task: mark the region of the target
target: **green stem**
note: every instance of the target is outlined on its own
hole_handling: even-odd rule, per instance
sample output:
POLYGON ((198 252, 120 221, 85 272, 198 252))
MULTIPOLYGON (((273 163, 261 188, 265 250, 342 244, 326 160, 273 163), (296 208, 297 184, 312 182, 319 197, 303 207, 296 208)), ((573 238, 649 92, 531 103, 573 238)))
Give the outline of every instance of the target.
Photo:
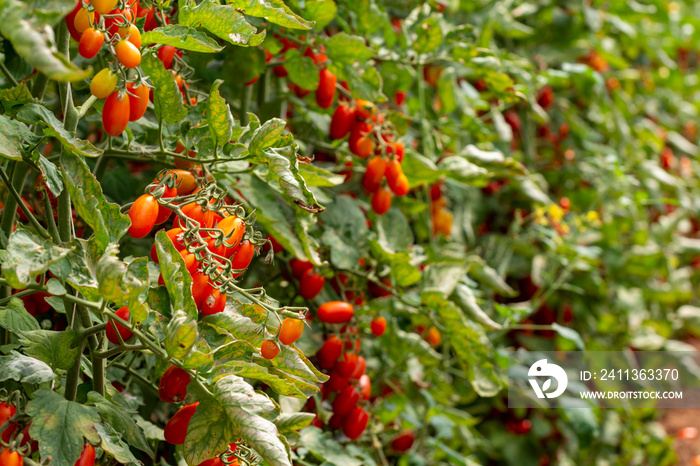
POLYGON ((44 229, 34 216, 29 210, 22 200, 20 195, 17 191, 14 186, 10 181, 4 169, 0 168, 0 177, 6 185, 10 193, 17 203, 22 211, 29 220, 30 222, 41 236, 47 239, 51 238, 50 237, 49 233, 44 229))
POLYGON ((125 344, 123 345, 117 346, 111 349, 94 353, 93 357, 102 361, 117 354, 128 351, 139 351, 148 348, 144 345, 129 345, 125 344))
POLYGON ((128 373, 135 378, 141 381, 145 385, 150 388, 156 393, 159 392, 157 388, 153 386, 151 382, 145 378, 140 374, 129 367, 123 364, 119 363, 113 363, 113 367, 123 370, 128 373))
MULTIPOLYGON (((80 340, 78 348, 79 350, 75 363, 69 370, 66 376, 65 394, 64 395, 67 400, 71 401, 75 401, 77 394, 77 388, 79 383, 80 375, 82 354, 83 352, 84 341, 80 340)), ((80 325, 76 319, 77 326, 79 327, 80 325)))
POLYGON ((41 73, 37 75, 31 90, 33 96, 42 101, 49 80, 47 76, 41 73))
MULTIPOLYGON (((101 357, 101 351, 93 351, 91 355, 93 378, 93 389, 102 396, 104 396, 105 382, 105 361, 103 357, 101 357)), ((103 338, 103 342, 105 341, 103 338)))
POLYGON ((56 244, 60 244, 60 236, 54 217, 53 212, 53 208, 50 201, 48 191, 46 188, 43 197, 43 201, 46 221, 48 228, 50 234, 56 244))
MULTIPOLYGON (((14 196, 10 195, 5 200, 4 209, 0 223, 0 228, 7 239, 9 237, 13 230, 17 207, 17 201, 14 196)), ((12 175, 12 180, 11 184, 15 191, 17 192, 22 190, 29 168, 26 164, 15 162, 11 162, 8 167, 14 167, 14 171, 12 175)), ((8 189, 10 184, 8 182, 8 189)))
POLYGON ((12 86, 18 86, 18 82, 12 75, 5 65, 4 62, 0 62, 0 69, 9 81, 11 82, 12 86))
POLYGON ((248 123, 248 111, 252 97, 253 90, 253 86, 245 86, 244 84, 242 91, 241 98, 240 115, 241 125, 245 127, 248 123))

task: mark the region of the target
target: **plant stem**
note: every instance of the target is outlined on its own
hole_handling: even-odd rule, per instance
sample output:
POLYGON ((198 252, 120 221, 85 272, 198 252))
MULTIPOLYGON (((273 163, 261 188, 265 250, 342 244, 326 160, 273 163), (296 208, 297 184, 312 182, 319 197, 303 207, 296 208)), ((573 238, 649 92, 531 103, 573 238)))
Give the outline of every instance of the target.
POLYGON ((36 78, 32 87, 31 92, 34 97, 42 101, 49 80, 47 76, 42 73, 39 73, 36 78))
MULTIPOLYGON (((13 195, 9 195, 5 200, 4 209, 0 223, 0 228, 7 239, 12 232, 15 220, 17 205, 17 200, 13 195)), ((14 188, 15 192, 21 192, 28 172, 29 167, 26 164, 17 162, 11 162, 8 167, 14 167, 14 171, 12 175, 12 179, 11 186, 14 188)), ((8 183, 8 188, 10 187, 10 183, 8 183)))
POLYGON ((153 386, 151 382, 145 378, 140 374, 129 367, 123 364, 119 363, 115 363, 111 366, 123 370, 128 373, 132 376, 140 381, 145 385, 150 388, 156 393, 159 392, 157 388, 153 386))
POLYGON ((11 82, 12 86, 18 86, 19 83, 17 81, 12 75, 5 65, 4 62, 0 62, 0 69, 9 81, 11 82))
POLYGON ((49 234, 37 220, 33 214, 29 210, 22 200, 20 195, 17 191, 14 186, 10 181, 5 171, 0 167, 0 176, 7 187, 10 193, 17 203, 22 211, 29 220, 30 222, 41 236, 47 239, 51 237, 49 234))
POLYGON ((248 111, 252 97, 253 90, 253 86, 248 86, 244 85, 242 91, 241 98, 240 115, 241 125, 244 126, 248 125, 248 111))
POLYGON ((56 244, 60 244, 60 236, 53 214, 53 208, 51 205, 48 193, 48 190, 45 190, 43 197, 43 201, 46 221, 50 235, 56 244))

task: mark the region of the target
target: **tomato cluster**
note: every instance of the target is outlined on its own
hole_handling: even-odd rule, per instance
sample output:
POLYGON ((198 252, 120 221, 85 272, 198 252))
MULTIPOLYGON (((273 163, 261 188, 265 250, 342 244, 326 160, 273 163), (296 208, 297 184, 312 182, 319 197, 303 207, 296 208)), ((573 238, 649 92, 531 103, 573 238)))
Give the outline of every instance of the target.
POLYGON ((315 298, 321 291, 325 284, 325 277, 318 273, 314 272, 314 268, 312 263, 294 258, 289 263, 292 276, 299 281, 299 294, 305 299, 309 300, 315 298))
POLYGON ((446 209, 447 201, 443 195, 443 184, 439 182, 430 187, 430 196, 431 200, 430 205, 430 209, 432 224, 433 235, 437 236, 441 234, 448 238, 451 234, 453 219, 453 214, 446 209))

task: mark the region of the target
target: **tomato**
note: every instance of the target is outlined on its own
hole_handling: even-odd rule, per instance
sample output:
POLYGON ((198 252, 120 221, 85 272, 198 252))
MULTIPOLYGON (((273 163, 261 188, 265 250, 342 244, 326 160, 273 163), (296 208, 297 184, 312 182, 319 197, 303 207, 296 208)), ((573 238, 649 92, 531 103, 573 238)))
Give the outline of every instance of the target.
POLYGON ((430 192, 429 190, 431 200, 433 201, 437 201, 441 199, 442 195, 442 183, 438 182, 430 187, 430 192))
POLYGON ((451 233, 453 219, 453 215, 445 209, 439 209, 434 212, 432 216, 433 226, 433 233, 436 237, 439 234, 443 234, 444 236, 449 237, 451 233))
POLYGON ((171 444, 176 445, 184 444, 189 423, 196 410, 196 408, 199 402, 195 402, 195 403, 182 407, 170 418, 165 427, 164 432, 164 436, 166 441, 171 444))
POLYGON ((332 116, 330 126, 330 139, 343 139, 350 131, 355 120, 355 109, 343 104, 337 106, 332 116))
POLYGON ((329 70, 325 68, 319 72, 319 84, 316 90, 316 100, 319 106, 323 108, 327 108, 331 105, 336 92, 337 78, 338 77, 329 70))
POLYGON ((88 59, 95 57, 102 47, 104 43, 104 37, 103 33, 91 27, 84 31, 80 40, 78 50, 80 55, 85 58, 88 59))
POLYGON ((374 115, 376 111, 374 104, 368 101, 358 99, 355 106, 356 114, 357 118, 362 120, 367 119, 374 115))
POLYGON ((279 340, 282 344, 287 345, 291 345, 299 339, 303 332, 304 326, 304 322, 299 319, 289 318, 285 318, 282 322, 280 327, 279 334, 279 340))
POLYGON ((404 91, 397 91, 394 96, 394 100, 397 107, 399 107, 405 102, 406 96, 406 92, 404 91))
POLYGON ((173 169, 169 172, 175 173, 177 177, 176 181, 177 193, 180 196, 190 194, 195 189, 196 185, 196 180, 193 174, 187 170, 179 169, 173 169))
POLYGON ((94 447, 90 444, 86 442, 79 458, 73 466, 93 466, 95 462, 95 451, 94 447))
MULTIPOLYGON (((0 425, 4 424, 16 413, 16 409, 14 405, 3 402, 0 405, 0 425)), ((2 433, 2 441, 9 442, 12 436, 17 429, 17 425, 13 423, 8 426, 2 433)))
POLYGON ((303 298, 308 299, 314 299, 320 292, 322 290, 325 283, 325 279, 321 274, 313 273, 313 269, 308 269, 302 276, 300 280, 300 293, 303 298))
POLYGON ((182 369, 175 366, 170 366, 160 379, 158 393, 161 400, 168 403, 178 402, 183 400, 187 394, 187 387, 191 380, 189 373, 182 369))
POLYGON ((340 390, 346 386, 349 382, 349 377, 344 377, 339 374, 334 370, 329 373, 329 377, 330 376, 329 380, 325 382, 324 386, 331 392, 336 392, 340 390))
POLYGON ((164 65, 166 69, 170 69, 172 65, 172 61, 173 61, 176 50, 175 46, 168 45, 164 45, 159 49, 157 54, 158 58, 164 65))
POLYGON ((409 183, 408 179, 404 173, 400 173, 397 178, 393 179, 387 179, 387 183, 392 192, 396 195, 400 197, 405 196, 409 191, 409 183))
POLYGON ((23 447, 28 444, 30 445, 29 451, 31 455, 38 450, 38 442, 35 440, 33 440, 29 433, 29 430, 31 426, 31 422, 26 425, 23 429, 21 433, 22 435, 22 439, 20 443, 20 447, 23 447))
POLYGON ((210 282, 209 276, 201 271, 197 271, 192 274, 192 295, 195 302, 198 308, 200 308, 203 301, 207 297, 212 293, 214 289, 210 282))
POLYGON ((328 425, 333 429, 341 429, 343 425, 345 422, 345 417, 347 416, 343 415, 333 414, 329 420, 329 421, 328 425))
POLYGON ((184 261, 186 270, 192 275, 196 270, 199 264, 196 258, 195 254, 190 252, 185 249, 179 251, 184 261))
POLYGON ((141 18, 145 16, 154 9, 152 8, 154 7, 146 8, 141 6, 139 0, 136 0, 136 14, 137 18, 141 18))
POLYGON ((340 376, 350 378, 354 372, 357 366, 358 360, 357 354, 353 353, 346 352, 336 363, 334 367, 335 370, 340 376))
MULTIPOLYGON (((122 324, 115 321, 112 321, 107 324, 106 333, 107 339, 112 343, 116 345, 120 345, 119 335, 123 341, 126 342, 132 337, 133 333, 130 329, 126 328, 122 324), (117 334, 118 331, 119 337, 117 334)), ((123 320, 130 321, 130 315, 128 307, 124 306, 117 310, 115 314, 123 320)))
POLYGON ((118 0, 91 0, 90 3, 98 14, 105 14, 109 13, 117 7, 118 0))
POLYGON ((138 49, 141 48, 142 42, 141 38, 141 34, 138 28, 133 23, 128 26, 123 26, 118 29, 118 34, 122 39, 126 38, 130 42, 138 49))
POLYGON ((216 228, 222 230, 225 238, 223 242, 231 247, 238 245, 244 235, 246 226, 243 220, 234 215, 226 217, 217 223, 216 228))
POLYGON ((441 335, 439 331, 434 327, 430 327, 427 332, 424 336, 424 339, 432 346, 436 346, 440 344, 441 342, 441 335))
POLYGON ((369 418, 367 411, 362 408, 356 407, 347 415, 343 428, 343 433, 352 440, 356 439, 363 433, 367 426, 369 418))
POLYGON ((244 241, 237 247, 234 255, 231 259, 232 267, 236 270, 241 270, 241 272, 234 273, 233 276, 235 278, 241 275, 245 269, 249 266, 251 262, 255 252, 255 247, 252 243, 248 241, 244 241))
POLYGON ((347 385, 337 394, 332 404, 333 413, 342 416, 348 413, 354 409, 359 401, 360 395, 352 385, 347 385))
POLYGON ((293 278, 300 279, 304 273, 308 270, 313 268, 313 264, 308 261, 304 261, 294 258, 289 262, 293 278))
POLYGON ((8 449, 3 449, 0 453, 0 466, 23 466, 23 457, 16 451, 8 449))
MULTIPOLYGON (((166 234, 173 244, 178 251, 185 249, 186 245, 184 238, 184 230, 180 228, 174 228, 167 231, 166 230, 166 234)), ((151 250, 151 257, 154 262, 158 263, 157 253, 156 249, 155 242, 151 250)))
POLYGON ((90 84, 90 90, 92 95, 98 98, 107 98, 114 90, 118 81, 118 75, 108 68, 104 68, 94 76, 90 84))
POLYGON ((65 21, 69 32, 72 38, 78 43, 80 39, 80 32, 76 29, 75 24, 75 19, 78 12, 82 9, 81 0, 76 0, 75 5, 72 11, 65 17, 65 21))
POLYGON ((121 134, 128 124, 130 112, 130 100, 117 91, 108 96, 103 107, 102 118, 102 123, 106 133, 112 136, 117 136, 121 134))
POLYGON ((159 205, 155 197, 150 194, 144 194, 134 202, 129 210, 128 215, 131 220, 131 226, 129 227, 128 234, 135 238, 141 238, 147 235, 155 225, 159 210, 159 205))
MULTIPOLYGON (((199 204, 195 202, 191 202, 181 208, 183 214, 193 220, 199 223, 202 228, 211 228, 213 225, 213 212, 207 209, 206 210, 199 204)), ((177 220, 178 226, 185 227, 187 223, 178 218, 177 220)))
POLYGON ((554 94, 553 90, 551 86, 545 86, 539 90, 537 98, 537 102, 543 109, 547 110, 554 102, 554 94))
POLYGON ((369 399, 371 392, 371 382, 370 378, 367 374, 363 374, 360 378, 358 383, 358 387, 360 391, 360 397, 365 400, 369 399))
POLYGON ((559 199, 559 205, 564 211, 568 211, 571 207, 571 202, 568 197, 563 197, 559 199))
POLYGON ((379 188, 373 195, 371 201, 371 205, 373 210, 379 215, 383 215, 390 209, 392 201, 392 197, 390 191, 384 188, 379 188))
POLYGON ((363 186, 367 192, 372 193, 378 190, 381 186, 381 184, 387 170, 387 162, 382 156, 375 156, 368 162, 365 173, 363 177, 363 186))
POLYGON ((126 68, 135 68, 141 63, 141 55, 138 49, 134 44, 127 40, 122 39, 114 47, 116 56, 119 62, 126 68))
POLYGON ((371 322, 371 330, 374 336, 378 337, 382 336, 385 332, 387 325, 387 320, 383 317, 374 318, 371 322))
POLYGON ((74 26, 77 31, 82 34, 86 30, 94 25, 98 19, 96 17, 94 12, 89 11, 84 8, 79 9, 74 18, 74 26))
MULTIPOLYGON (((359 380, 361 376, 365 374, 366 368, 366 361, 364 357, 360 356, 357 359, 357 363, 355 369, 351 375, 350 378, 353 380, 359 380)), ((361 340, 357 340, 358 343, 361 340)))
POLYGON ((274 67, 273 68, 273 74, 277 77, 287 77, 288 73, 286 69, 283 65, 278 65, 274 67))
POLYGON ((365 122, 355 122, 352 127, 348 142, 350 151, 359 157, 366 158, 371 154, 374 148, 374 144, 371 138, 370 134, 372 130, 372 125, 365 122))
POLYGON ((408 451, 412 446, 415 440, 415 434, 410 431, 404 431, 398 435, 392 440, 391 444, 391 448, 395 451, 402 453, 408 451))
MULTIPOLYGON (((134 83, 127 83, 126 87, 129 94, 127 94, 130 102, 130 106, 129 121, 138 121, 146 112, 149 100, 150 89, 146 85, 142 84, 137 87, 134 87, 134 83)), ((175 197, 172 195, 168 197, 175 197)), ((157 223, 162 223, 162 221, 157 223)))
POLYGON ((343 344, 341 340, 335 336, 331 336, 323 344, 316 354, 316 356, 319 362, 319 367, 323 369, 329 369, 333 367, 343 351, 343 344))
POLYGON ((110 34, 114 35, 118 34, 118 29, 122 27, 126 27, 127 24, 134 22, 135 18, 135 14, 131 8, 127 8, 123 9, 115 9, 110 12, 110 18, 106 18, 104 23, 106 28, 110 34))
POLYGON ((278 346, 275 341, 271 340, 265 340, 261 346, 261 352, 262 356, 266 359, 274 359, 278 355, 280 350, 278 346))
MULTIPOLYGON (((173 211, 168 207, 159 203, 159 207, 158 214, 155 224, 159 225, 165 222, 171 215, 173 211)), ((177 195, 177 190, 174 188, 169 188, 166 186, 162 195, 160 199, 171 199, 177 195)))
POLYGON ((218 313, 223 312, 225 308, 227 295, 225 293, 221 293, 218 289, 214 289, 211 293, 202 300, 201 309, 202 315, 206 316, 218 313))
POLYGON ((323 304, 318 308, 317 313, 318 317, 321 322, 332 324, 344 323, 350 321, 355 313, 352 304, 342 301, 331 301, 323 304))
POLYGON ((676 436, 677 438, 685 440, 690 440, 694 439, 698 437, 698 429, 694 427, 685 427, 677 431, 676 436))

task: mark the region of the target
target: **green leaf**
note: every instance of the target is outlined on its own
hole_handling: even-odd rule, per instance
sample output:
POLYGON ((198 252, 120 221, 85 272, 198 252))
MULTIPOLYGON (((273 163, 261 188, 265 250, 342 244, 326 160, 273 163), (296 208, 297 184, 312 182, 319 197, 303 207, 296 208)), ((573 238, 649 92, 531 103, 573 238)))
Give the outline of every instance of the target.
POLYGON ((298 412, 300 413, 282 413, 276 421, 275 424, 276 424, 280 434, 288 434, 299 430, 310 425, 313 421, 315 417, 315 413, 298 412))
POLYGON ((59 196, 63 190, 63 182, 61 174, 56 165, 44 156, 39 156, 39 167, 40 167, 42 176, 48 188, 55 197, 59 196))
POLYGON ((198 316, 198 311, 191 292, 192 284, 192 279, 190 274, 186 271, 184 260, 164 231, 159 231, 156 235, 156 250, 159 261, 161 274, 167 290, 174 310, 184 311, 187 316, 191 319, 196 319, 198 316))
POLYGON ((63 55, 57 52, 50 44, 53 39, 51 32, 42 22, 40 17, 34 17, 28 9, 26 4, 17 0, 0 0, 0 15, 3 19, 0 23, 0 33, 11 42, 16 52, 35 68, 52 80, 64 82, 69 81, 77 81, 89 77, 91 70, 81 70, 74 65, 63 55))
POLYGON ((284 68, 288 71, 288 76, 291 81, 304 89, 312 91, 317 89, 320 81, 319 71, 314 61, 309 57, 302 55, 299 50, 292 48, 285 53, 284 68))
POLYGON ((581 351, 585 351, 585 344, 580 334, 576 330, 571 328, 565 327, 553 321, 552 325, 552 329, 556 332, 562 337, 568 339, 575 343, 577 350, 581 351))
POLYGON ((31 437, 39 443, 39 450, 43 462, 51 456, 51 464, 57 466, 73 466, 78 459, 84 447, 84 437, 91 443, 98 444, 99 438, 95 425, 100 419, 96 408, 82 405, 73 401, 69 401, 62 396, 46 388, 42 388, 34 393, 33 398, 27 405, 26 411, 33 419, 29 431, 31 437))
POLYGON ((4 115, 0 115, 0 156, 14 160, 22 160, 21 150, 23 141, 32 137, 32 133, 26 125, 19 121, 11 119, 4 115))
POLYGON ((345 179, 343 175, 336 174, 314 164, 301 164, 299 168, 300 175, 302 176, 308 186, 319 187, 328 187, 337 186, 344 183, 345 179))
POLYGON ((121 213, 118 205, 106 201, 100 184, 82 159, 70 153, 64 153, 61 157, 61 164, 63 169, 64 181, 74 205, 79 215, 93 230, 98 248, 103 252, 109 243, 117 243, 129 228, 130 220, 128 216, 121 213))
POLYGON ((326 55, 334 62, 353 64, 357 62, 364 63, 375 55, 375 51, 366 45, 365 39, 359 36, 353 36, 342 32, 334 35, 325 41, 326 47, 326 55))
POLYGON ((479 282, 491 288, 498 293, 509 297, 517 296, 517 292, 511 288, 499 274, 492 268, 485 264, 485 262, 480 257, 472 256, 470 260, 471 265, 469 269, 469 275, 474 277, 479 282))
POLYGON ((378 239, 379 243, 386 252, 393 253, 406 250, 414 243, 414 237, 411 228, 407 219, 400 209, 395 208, 391 208, 387 213, 379 217, 376 223, 378 239))
POLYGON ((106 453, 114 458, 119 464, 139 464, 138 460, 131 452, 128 445, 121 438, 121 434, 117 433, 110 425, 102 423, 97 423, 95 426, 101 441, 100 446, 106 453))
POLYGON ((323 30, 335 17, 337 13, 337 7, 334 0, 310 0, 305 2, 304 8, 304 12, 309 21, 315 22, 315 30, 323 30))
POLYGON ((465 262, 441 262, 430 264, 425 271, 425 275, 424 279, 425 283, 423 289, 429 292, 436 292, 446 296, 450 295, 466 272, 468 267, 465 262))
POLYGON ((60 261, 58 265, 66 267, 66 272, 59 276, 64 279, 83 294, 88 299, 95 302, 99 301, 100 298, 96 276, 96 262, 95 257, 99 257, 102 252, 96 245, 96 239, 93 235, 89 240, 74 238, 71 244, 73 248, 69 254, 60 261))
POLYGON ((144 452, 153 458, 155 454, 151 448, 145 435, 141 428, 137 425, 133 415, 121 407, 110 402, 96 392, 90 392, 88 395, 88 404, 93 405, 98 409, 101 419, 116 431, 121 433, 125 441, 130 445, 144 452))
POLYGON ((475 181, 479 182, 475 184, 484 184, 488 179, 488 172, 487 170, 472 163, 460 156, 452 156, 442 159, 437 167, 449 177, 457 181, 467 184, 474 184, 475 181))
POLYGON ((68 254, 70 250, 56 245, 47 240, 43 240, 27 230, 17 229, 10 237, 2 264, 2 273, 9 285, 16 289, 23 289, 30 284, 34 284, 37 276, 47 271, 50 265, 55 263, 68 254))
POLYGON ((493 330, 500 330, 503 326, 495 321, 478 305, 473 290, 466 285, 459 283, 455 289, 454 297, 456 302, 469 317, 470 317, 487 328, 493 330))
POLYGON ((213 366, 214 362, 214 355, 209 345, 204 339, 200 338, 196 343, 186 360, 183 361, 183 367, 187 369, 194 369, 201 373, 209 372, 213 366))
POLYGON ((207 103, 207 119, 210 131, 218 146, 222 146, 229 143, 231 139, 234 125, 234 120, 227 102, 219 93, 219 88, 224 81, 219 79, 212 84, 207 103))
POLYGON ((246 46, 256 46, 262 43, 266 35, 265 29, 258 33, 256 28, 247 22, 244 15, 229 5, 222 5, 216 0, 205 0, 198 5, 193 5, 189 2, 181 6, 178 15, 179 24, 195 28, 203 27, 215 35, 235 45, 246 46))
POLYGON ((263 1, 253 0, 227 0, 227 3, 236 9, 244 11, 246 15, 255 17, 264 18, 272 23, 292 29, 298 29, 307 30, 314 27, 314 23, 305 20, 291 11, 291 9, 281 0, 267 0, 263 1))
POLYGON ((432 52, 441 45, 443 38, 442 28, 440 22, 436 16, 432 16, 427 18, 416 25, 414 30, 416 34, 416 38, 412 46, 415 51, 421 54, 432 52))
POLYGON ((66 370, 73 366, 79 353, 79 349, 72 346, 75 341, 76 333, 69 329, 64 331, 35 330, 22 332, 19 340, 24 349, 25 354, 36 358, 46 363, 55 370, 66 370))
POLYGON ((119 306, 128 305, 131 319, 140 322, 146 320, 148 313, 139 300, 141 295, 146 293, 148 289, 148 271, 147 267, 148 259, 144 257, 138 258, 127 265, 118 258, 119 247, 111 243, 97 263, 96 274, 100 296, 114 302, 119 306))
POLYGON ((462 315, 454 303, 444 299, 442 294, 437 292, 428 292, 421 295, 423 303, 436 311, 444 325, 444 330, 467 377, 475 391, 482 397, 493 397, 501 390, 501 384, 492 359, 493 351, 492 345, 481 329, 462 315))
POLYGON ((50 137, 54 137, 60 141, 62 145, 68 149, 72 154, 88 157, 97 157, 102 155, 103 151, 98 149, 89 142, 77 138, 64 128, 63 124, 51 111, 39 104, 26 104, 18 112, 16 116, 17 119, 27 124, 32 125, 42 122, 46 127, 44 130, 44 134, 50 137))
POLYGON ((9 355, 4 356, 0 356, 0 383, 10 379, 23 383, 37 384, 47 382, 54 380, 57 376, 47 364, 37 359, 23 355, 13 350, 9 355))
POLYGON ((341 444, 336 441, 330 432, 326 432, 314 427, 310 427, 300 431, 300 444, 310 451, 318 460, 324 464, 329 464, 347 466, 363 466, 365 463, 350 456, 348 454, 341 444))
POLYGON ((26 331, 35 330, 40 330, 40 327, 37 321, 25 308, 21 299, 17 298, 11 298, 7 305, 0 308, 0 326, 16 334, 16 335, 26 331))
POLYGON ((359 259, 365 255, 368 248, 368 240, 369 230, 367 226, 365 216, 354 199, 348 196, 342 195, 337 197, 334 202, 321 218, 328 225, 323 234, 321 241, 331 249, 330 260, 336 267, 346 269, 355 269, 359 259))
POLYGON ((13 88, 4 89, 0 89, 0 100, 6 108, 10 104, 17 104, 36 103, 40 101, 31 95, 31 93, 25 83, 21 83, 13 88))
POLYGON ((205 34, 185 25, 180 25, 169 24, 163 27, 158 27, 142 34, 142 41, 144 45, 155 44, 161 44, 170 45, 181 49, 195 52, 210 53, 215 53, 223 50, 223 47, 205 34))
POLYGON ((203 393, 196 397, 200 402, 189 424, 184 446, 185 458, 189 464, 197 464, 226 450, 231 439, 241 438, 257 452, 268 465, 275 466, 292 466, 288 450, 273 421, 279 415, 279 409, 267 396, 256 391, 240 377, 231 375, 221 379, 214 385, 211 396, 203 393))
POLYGON ((166 69, 161 61, 153 53, 144 53, 140 65, 143 70, 149 77, 154 86, 154 92, 153 90, 155 112, 159 119, 167 123, 173 124, 178 123, 185 118, 187 114, 187 110, 183 104, 182 94, 178 87, 174 77, 170 70, 166 69))
POLYGON ((178 359, 183 359, 188 356, 195 344, 198 336, 198 328, 197 321, 192 319, 181 311, 176 311, 165 329, 166 338, 165 339, 165 348, 169 356, 178 359))

